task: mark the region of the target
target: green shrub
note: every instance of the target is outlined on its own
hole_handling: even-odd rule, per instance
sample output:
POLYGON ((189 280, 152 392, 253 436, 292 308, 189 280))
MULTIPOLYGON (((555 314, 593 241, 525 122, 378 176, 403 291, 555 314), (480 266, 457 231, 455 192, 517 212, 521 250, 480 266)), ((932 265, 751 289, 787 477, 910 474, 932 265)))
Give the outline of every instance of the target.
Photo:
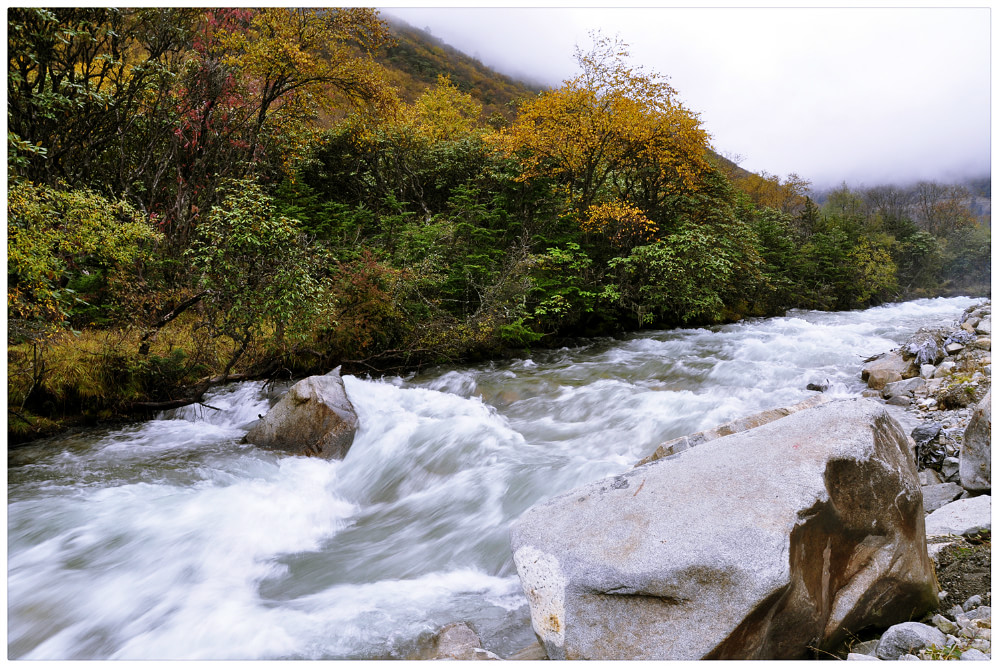
POLYGON ((64 325, 106 324, 112 320, 127 320, 131 315, 120 308, 143 263, 149 260, 160 237, 143 217, 124 201, 113 201, 87 190, 64 190, 15 181, 8 192, 8 317, 64 325))

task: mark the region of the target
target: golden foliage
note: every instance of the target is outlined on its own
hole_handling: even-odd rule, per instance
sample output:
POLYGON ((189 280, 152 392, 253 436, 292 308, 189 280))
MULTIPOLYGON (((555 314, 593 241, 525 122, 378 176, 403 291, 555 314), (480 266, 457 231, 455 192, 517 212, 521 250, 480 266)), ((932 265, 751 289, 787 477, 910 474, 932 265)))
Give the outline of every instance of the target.
POLYGON ((807 191, 811 183, 791 172, 783 181, 779 176, 769 174, 765 171, 760 174, 747 173, 730 176, 734 185, 749 195, 750 199, 759 207, 767 207, 791 214, 797 213, 804 205, 807 191))
POLYGON ((437 85, 426 90, 411 104, 400 103, 376 122, 359 117, 351 117, 343 126, 351 128, 356 139, 363 143, 375 144, 386 134, 390 135, 397 146, 410 150, 446 141, 455 141, 480 135, 486 131, 481 128, 481 105, 470 95, 462 92, 453 84, 448 76, 438 76, 437 85))
POLYGON ((386 79, 384 69, 373 60, 372 51, 391 42, 387 27, 379 18, 377 10, 361 8, 306 9, 300 8, 270 7, 251 12, 247 25, 223 26, 218 31, 219 44, 226 54, 224 63, 242 73, 246 83, 245 93, 255 106, 257 129, 278 128, 284 144, 280 147, 287 168, 316 136, 315 121, 321 117, 328 118, 342 115, 346 109, 369 109, 383 114, 392 110, 399 101, 386 79))
POLYGON ((591 52, 575 54, 583 72, 556 90, 546 92, 523 104, 515 122, 495 139, 497 146, 508 155, 515 155, 521 162, 523 180, 554 175, 579 211, 583 211, 598 199, 598 194, 609 189, 619 196, 632 192, 647 200, 655 201, 665 192, 698 189, 698 179, 709 167, 705 157, 708 136, 701 126, 697 115, 685 109, 676 98, 676 92, 656 74, 647 74, 626 65, 627 47, 619 41, 597 36, 591 52))
POLYGON ((436 87, 427 90, 417 99, 412 108, 414 119, 419 132, 432 142, 458 139, 473 133, 483 108, 470 95, 460 92, 448 76, 440 75, 436 87))
POLYGON ((61 190, 24 182, 13 182, 9 191, 7 207, 8 259, 8 317, 58 322, 68 318, 68 312, 80 301, 66 285, 71 275, 101 271, 110 279, 131 277, 134 263, 147 255, 152 244, 163 238, 124 200, 112 201, 87 190, 61 190))
POLYGON ((373 102, 384 105, 392 102, 381 76, 381 69, 368 57, 372 50, 389 42, 387 27, 378 19, 377 10, 358 8, 316 9, 270 7, 254 12, 246 30, 222 30, 220 36, 220 43, 229 50, 228 64, 241 68, 244 74, 257 80, 262 103, 270 103, 283 97, 282 105, 300 108, 310 106, 328 107, 336 101, 331 93, 338 93, 352 103, 373 102), (358 54, 355 45, 360 45, 362 53, 358 54))
POLYGON ((591 206, 587 211, 587 216, 581 227, 584 232, 601 234, 610 240, 612 244, 618 247, 630 247, 653 241, 659 232, 658 225, 647 218, 641 210, 625 203, 618 201, 591 206))

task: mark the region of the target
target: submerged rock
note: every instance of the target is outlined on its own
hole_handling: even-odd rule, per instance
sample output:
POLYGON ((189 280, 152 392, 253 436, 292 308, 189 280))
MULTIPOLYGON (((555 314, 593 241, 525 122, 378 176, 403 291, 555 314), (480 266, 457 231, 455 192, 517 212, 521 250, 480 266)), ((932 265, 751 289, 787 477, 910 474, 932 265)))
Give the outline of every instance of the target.
POLYGON ((534 505, 511 527, 514 560, 531 609, 532 626, 552 659, 763 659, 803 657, 811 649, 836 647, 850 630, 902 621, 937 605, 936 585, 925 541, 921 493, 907 435, 875 400, 853 399, 825 403, 744 432, 726 436, 534 505))
POLYGON ((343 459, 352 444, 358 425, 357 415, 346 393, 338 368, 326 375, 308 377, 292 386, 281 400, 259 421, 253 425, 243 441, 262 447, 280 450, 296 455, 317 456, 328 459, 343 459))
POLYGON ((498 656, 482 648, 480 638, 472 628, 463 622, 449 624, 441 629, 435 638, 436 649, 434 658, 444 660, 457 660, 461 661, 476 660, 499 660, 498 656))

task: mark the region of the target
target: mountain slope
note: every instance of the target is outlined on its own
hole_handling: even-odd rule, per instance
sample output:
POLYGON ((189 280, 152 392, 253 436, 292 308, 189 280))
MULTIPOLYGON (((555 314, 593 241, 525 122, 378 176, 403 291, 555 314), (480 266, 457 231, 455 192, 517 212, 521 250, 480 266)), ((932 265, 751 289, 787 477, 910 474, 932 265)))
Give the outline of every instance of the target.
POLYGON ((398 88, 403 99, 408 102, 415 100, 425 89, 435 84, 439 75, 449 75, 453 83, 462 91, 470 94, 483 106, 483 116, 487 119, 498 113, 508 121, 514 117, 518 100, 536 96, 542 89, 504 75, 484 65, 479 61, 444 43, 423 30, 415 28, 397 18, 383 14, 382 18, 388 25, 397 43, 376 58, 390 71, 390 79, 398 88))
MULTIPOLYGON (((541 86, 520 81, 496 71, 428 33, 388 14, 382 14, 382 18, 388 25, 397 43, 375 58, 388 69, 390 81, 396 86, 405 101, 412 102, 427 88, 435 85, 439 75, 448 75, 453 83, 462 91, 471 94, 482 106, 483 117, 488 119, 498 114, 508 121, 514 118, 518 101, 537 95, 543 90, 541 86)), ((747 177, 750 173, 714 151, 709 151, 709 158, 731 178, 747 177)))

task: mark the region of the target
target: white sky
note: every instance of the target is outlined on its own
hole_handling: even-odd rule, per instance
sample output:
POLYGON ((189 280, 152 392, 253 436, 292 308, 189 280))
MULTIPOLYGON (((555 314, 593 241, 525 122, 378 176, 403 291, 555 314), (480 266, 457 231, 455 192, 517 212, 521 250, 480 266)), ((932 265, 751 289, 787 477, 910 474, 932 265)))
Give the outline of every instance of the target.
POLYGON ((987 3, 963 8, 915 7, 847 8, 831 7, 719 8, 645 7, 613 8, 589 7, 439 7, 385 6, 382 13, 394 15, 504 73, 555 85, 575 74, 574 45, 589 46, 589 32, 596 28, 629 44, 634 64, 667 76, 686 107, 698 113, 718 153, 741 155, 743 168, 784 176, 794 171, 820 188, 846 181, 854 186, 922 179, 950 180, 990 174, 991 9, 987 3))

